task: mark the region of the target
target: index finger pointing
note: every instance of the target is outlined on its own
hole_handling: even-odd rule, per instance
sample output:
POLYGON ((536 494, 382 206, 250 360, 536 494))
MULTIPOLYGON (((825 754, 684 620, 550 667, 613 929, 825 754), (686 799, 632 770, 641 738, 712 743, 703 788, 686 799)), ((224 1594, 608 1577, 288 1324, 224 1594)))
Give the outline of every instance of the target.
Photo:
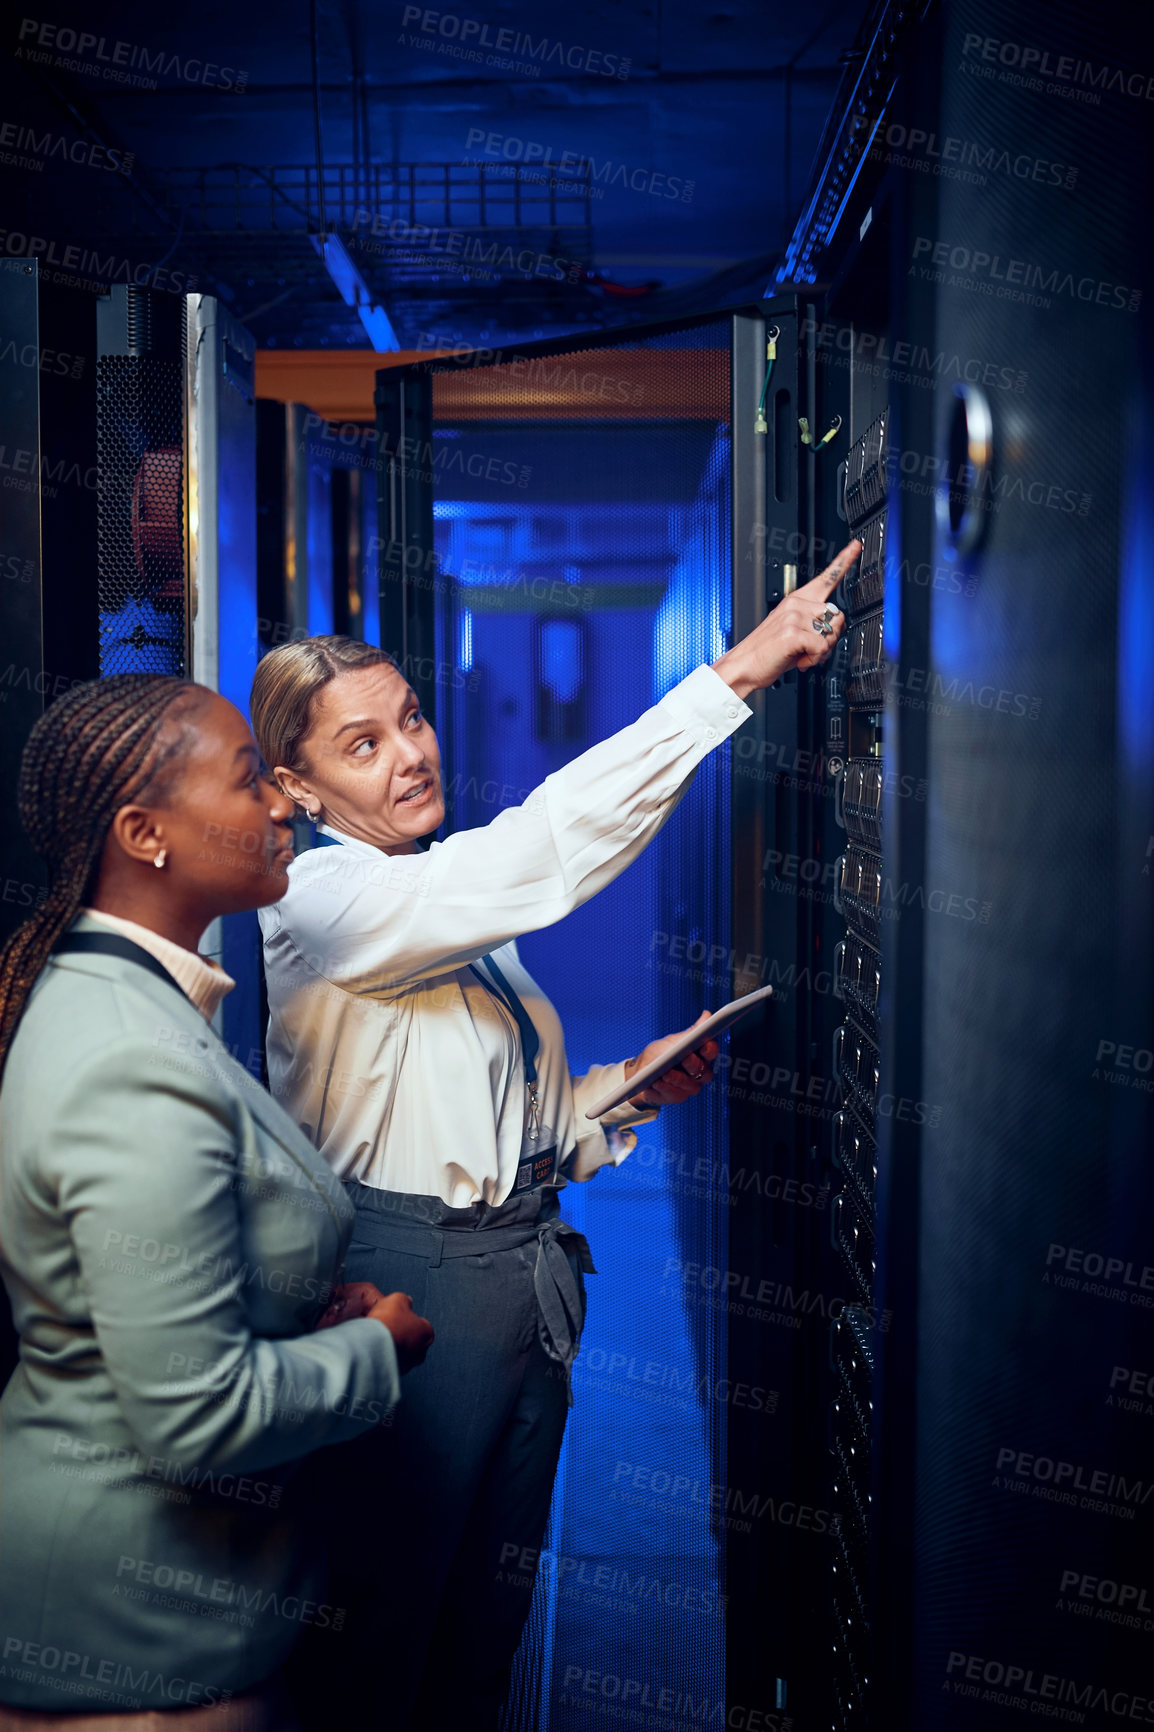
POLYGON ((795 592, 824 602, 833 592, 846 573, 860 555, 863 545, 860 539, 855 538, 843 548, 825 570, 795 592))

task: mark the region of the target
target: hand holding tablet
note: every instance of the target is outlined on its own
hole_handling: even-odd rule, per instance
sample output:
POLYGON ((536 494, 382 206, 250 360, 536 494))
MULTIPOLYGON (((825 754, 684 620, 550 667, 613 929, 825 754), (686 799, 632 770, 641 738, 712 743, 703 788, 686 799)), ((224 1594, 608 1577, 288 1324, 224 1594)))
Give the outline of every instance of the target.
POLYGON ((705 1020, 684 1031, 653 1060, 640 1068, 617 1088, 597 1102, 585 1113, 586 1119, 596 1119, 640 1093, 662 1076, 676 1067, 680 1060, 728 1028, 760 1003, 769 999, 773 990, 771 986, 764 986, 726 1005, 705 1020))

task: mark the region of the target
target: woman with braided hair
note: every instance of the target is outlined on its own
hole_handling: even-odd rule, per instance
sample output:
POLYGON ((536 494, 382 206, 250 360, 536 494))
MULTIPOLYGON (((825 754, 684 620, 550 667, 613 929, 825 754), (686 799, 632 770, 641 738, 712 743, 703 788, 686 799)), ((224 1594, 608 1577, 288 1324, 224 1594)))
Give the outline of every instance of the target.
POLYGON ((323 1158, 216 1038, 208 1020, 234 982, 196 949, 214 917, 275 902, 287 889, 290 802, 266 781, 245 719, 223 698, 186 680, 127 674, 73 688, 35 724, 25 749, 19 793, 20 818, 48 866, 47 898, 0 953, 0 1248, 22 1356, 0 1404, 0 1732, 18 1728, 139 1729, 288 1732, 293 1722, 273 1678, 301 1628, 339 1629, 344 1614, 326 1603, 291 1495, 292 1467, 311 1451, 380 1425, 399 1396, 399 1374, 422 1359, 432 1332, 404 1295, 336 1286, 354 1214, 323 1158))

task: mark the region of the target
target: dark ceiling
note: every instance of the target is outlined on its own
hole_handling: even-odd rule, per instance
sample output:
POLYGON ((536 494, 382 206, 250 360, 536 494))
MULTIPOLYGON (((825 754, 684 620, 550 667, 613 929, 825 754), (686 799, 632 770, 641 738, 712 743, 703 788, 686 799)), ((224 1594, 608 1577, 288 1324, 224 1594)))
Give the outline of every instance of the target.
POLYGON ((806 191, 820 135, 868 9, 865 0, 788 7, 779 0, 655 1, 462 0, 458 8, 337 0, 207 4, 177 16, 140 1, 83 9, 72 0, 39 0, 43 15, 13 19, 0 122, 6 253, 37 252, 47 266, 95 283, 136 279, 218 293, 264 347, 367 348, 383 321, 342 301, 338 283, 349 260, 365 288, 345 291, 383 309, 402 348, 494 344, 695 311, 760 294, 787 239, 806 191), (341 242, 323 262, 316 239, 322 228, 341 242))

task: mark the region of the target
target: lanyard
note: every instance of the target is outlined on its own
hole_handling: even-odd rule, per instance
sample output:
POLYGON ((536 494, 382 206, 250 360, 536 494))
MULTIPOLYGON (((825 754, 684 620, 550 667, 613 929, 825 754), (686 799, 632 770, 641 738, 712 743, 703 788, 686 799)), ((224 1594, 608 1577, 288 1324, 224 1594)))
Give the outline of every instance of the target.
POLYGON ((542 1148, 537 1146, 542 1134, 539 1110, 536 1058, 539 1047, 539 1035, 518 995, 492 956, 487 954, 479 959, 479 964, 470 964, 470 969, 490 992, 501 1000, 513 1016, 520 1032, 526 1092, 529 1100, 529 1114, 526 1132, 530 1145, 530 1152, 521 1156, 514 1182, 513 1195, 535 1189, 554 1180, 557 1169, 557 1150, 553 1131, 544 1132, 550 1146, 542 1148), (493 976, 493 981, 487 980, 483 968, 493 976))
POLYGON ((469 965, 488 990, 501 998, 515 1019, 520 1033, 526 1086, 534 1089, 538 1078, 535 1061, 539 1046, 539 1035, 518 995, 491 955, 487 954, 478 961, 494 978, 496 985, 485 978, 477 964, 469 965))
POLYGON ((539 1112, 536 1059, 539 1048, 539 1035, 518 995, 492 956, 487 954, 479 959, 480 965, 470 964, 470 969, 487 989, 501 1000, 513 1016, 520 1034, 525 1083, 530 1105, 528 1133, 531 1141, 536 1141, 539 1127, 539 1112), (494 977, 492 981, 486 979, 482 966, 494 977))

